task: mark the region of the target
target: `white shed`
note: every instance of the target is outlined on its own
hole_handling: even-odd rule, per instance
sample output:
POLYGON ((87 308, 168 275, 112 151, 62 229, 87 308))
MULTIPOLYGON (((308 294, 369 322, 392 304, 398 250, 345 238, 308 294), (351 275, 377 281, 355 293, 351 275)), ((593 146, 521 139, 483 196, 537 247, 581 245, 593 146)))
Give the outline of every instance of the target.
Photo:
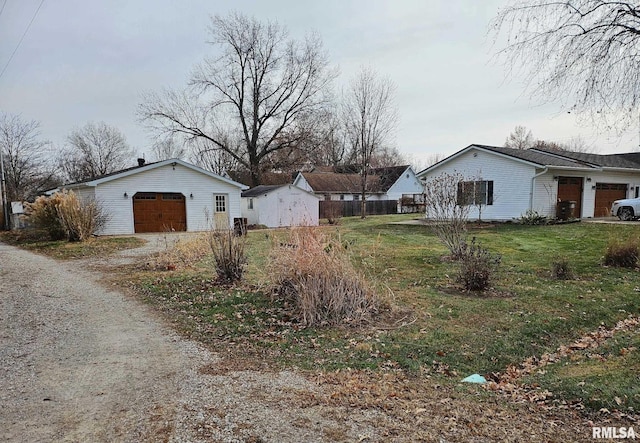
POLYGON ((203 169, 179 159, 171 159, 145 165, 143 160, 139 160, 139 166, 123 170, 87 181, 63 186, 62 189, 72 190, 83 199, 94 199, 102 204, 109 216, 106 226, 96 234, 109 235, 174 231, 203 231, 212 227, 223 228, 233 227, 234 218, 241 217, 240 202, 240 193, 246 186, 203 169))
POLYGON ((242 216, 247 219, 248 225, 263 225, 270 227, 309 226, 317 226, 319 222, 319 197, 307 191, 292 185, 280 185, 269 186, 261 185, 242 193, 242 216))

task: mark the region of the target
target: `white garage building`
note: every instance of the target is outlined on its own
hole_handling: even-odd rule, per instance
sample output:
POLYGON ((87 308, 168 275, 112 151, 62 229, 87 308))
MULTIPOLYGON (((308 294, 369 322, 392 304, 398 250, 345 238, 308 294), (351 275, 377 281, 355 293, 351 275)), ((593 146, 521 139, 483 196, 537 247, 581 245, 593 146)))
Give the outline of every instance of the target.
POLYGON ((94 199, 102 204, 110 219, 98 235, 113 235, 152 232, 185 231, 202 231, 211 228, 227 228, 233 226, 234 219, 241 217, 240 200, 241 192, 246 186, 203 169, 179 159, 170 159, 145 165, 144 160, 139 160, 139 166, 123 170, 87 181, 63 186, 62 189, 72 190, 81 198, 94 199))

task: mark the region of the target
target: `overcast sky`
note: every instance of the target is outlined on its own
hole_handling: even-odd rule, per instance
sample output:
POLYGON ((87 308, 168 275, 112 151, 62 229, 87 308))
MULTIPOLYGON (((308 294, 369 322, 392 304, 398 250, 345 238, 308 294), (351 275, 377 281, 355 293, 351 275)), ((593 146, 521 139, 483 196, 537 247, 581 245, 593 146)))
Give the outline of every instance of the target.
MULTIPOLYGON (((448 155, 472 143, 503 145, 508 134, 519 124, 528 127, 536 138, 560 142, 579 136, 601 153, 638 150, 639 127, 620 137, 610 134, 596 134, 590 128, 577 125, 574 117, 553 104, 541 105, 523 95, 523 86, 518 79, 505 80, 504 68, 491 61, 496 50, 487 36, 488 23, 505 0, 405 0, 383 1, 327 0, 320 1, 282 0, 261 1, 183 0, 45 0, 21 45, 0 79, 0 111, 22 115, 23 119, 41 121, 42 136, 60 147, 70 131, 90 121, 103 121, 118 128, 140 155, 150 156, 151 137, 137 121, 136 112, 142 92, 184 87, 193 66, 215 49, 206 44, 210 16, 235 10, 262 19, 276 20, 288 28, 292 37, 301 38, 310 31, 317 31, 321 36, 332 64, 340 69, 337 90, 363 66, 370 66, 393 81, 397 87, 397 105, 400 119, 396 139, 397 148, 422 165, 433 153, 448 155)), ((0 72, 6 64, 42 0, 0 0, 0 52, 0 72)))

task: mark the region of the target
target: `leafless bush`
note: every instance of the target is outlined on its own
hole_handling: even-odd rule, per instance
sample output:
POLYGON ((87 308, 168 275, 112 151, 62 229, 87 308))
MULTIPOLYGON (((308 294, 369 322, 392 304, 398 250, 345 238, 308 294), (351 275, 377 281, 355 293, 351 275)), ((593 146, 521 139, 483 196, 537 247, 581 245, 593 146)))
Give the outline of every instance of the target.
POLYGON ((462 249, 463 253, 460 266, 459 280, 468 291, 481 291, 488 288, 498 266, 501 260, 500 256, 492 255, 487 249, 476 243, 475 237, 470 244, 465 243, 462 249))
POLYGON ((449 250, 453 259, 458 260, 462 258, 467 237, 467 230, 466 226, 470 207, 469 205, 459 204, 458 184, 465 180, 463 175, 459 173, 449 173, 445 172, 428 180, 425 186, 425 196, 426 218, 432 221, 430 225, 435 234, 449 250))
POLYGON ((638 240, 628 240, 623 242, 619 241, 610 242, 605 253, 604 264, 608 266, 630 268, 634 268, 638 265, 639 251, 638 240))
POLYGON ((565 258, 558 258, 552 262, 551 271, 552 277, 557 280, 569 280, 572 278, 573 274, 569 260, 565 258))
POLYGON ((245 251, 246 240, 246 236, 236 236, 233 230, 228 229, 224 230, 211 230, 208 235, 208 241, 213 254, 218 281, 227 284, 233 283, 241 280, 247 263, 247 259, 245 251))
POLYGON ((346 250, 340 239, 330 237, 317 228, 302 228, 292 230, 287 241, 279 243, 272 251, 271 255, 273 272, 276 284, 276 290, 292 304, 300 321, 307 325, 358 324, 368 319, 378 310, 379 301, 367 283, 363 275, 354 268, 350 261, 346 250))
POLYGON ((60 204, 56 206, 58 217, 69 241, 85 241, 104 226, 108 220, 108 216, 99 202, 94 199, 79 199, 73 191, 63 192, 60 204))

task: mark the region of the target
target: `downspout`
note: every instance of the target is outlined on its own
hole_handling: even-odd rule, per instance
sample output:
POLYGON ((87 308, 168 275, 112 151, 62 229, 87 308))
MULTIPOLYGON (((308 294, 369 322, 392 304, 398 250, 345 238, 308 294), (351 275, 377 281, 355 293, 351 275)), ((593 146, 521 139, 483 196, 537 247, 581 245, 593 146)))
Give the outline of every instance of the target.
POLYGON ((534 194, 535 188, 535 182, 536 178, 540 177, 548 172, 548 167, 545 167, 541 172, 534 175, 531 179, 531 190, 530 194, 529 211, 533 211, 534 194))

